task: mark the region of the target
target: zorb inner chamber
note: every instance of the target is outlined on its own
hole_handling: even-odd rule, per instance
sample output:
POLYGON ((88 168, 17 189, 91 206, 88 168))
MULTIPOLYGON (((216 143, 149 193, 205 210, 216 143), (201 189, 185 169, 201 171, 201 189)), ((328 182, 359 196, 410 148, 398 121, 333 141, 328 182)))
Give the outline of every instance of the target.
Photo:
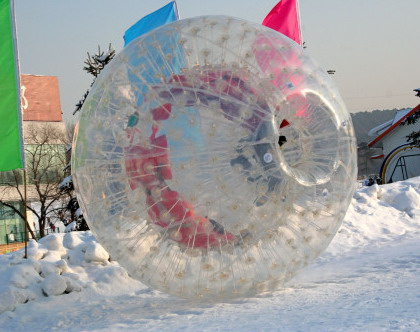
POLYGON ((72 158, 72 168, 79 200, 91 230, 106 249, 129 273, 151 287, 185 298, 219 300, 248 296, 277 288, 315 258, 327 247, 340 225, 352 197, 356 175, 356 155, 355 140, 350 118, 336 89, 327 74, 293 41, 269 28, 229 17, 211 16, 183 20, 161 27, 131 42, 107 67, 94 84, 83 107, 72 158))

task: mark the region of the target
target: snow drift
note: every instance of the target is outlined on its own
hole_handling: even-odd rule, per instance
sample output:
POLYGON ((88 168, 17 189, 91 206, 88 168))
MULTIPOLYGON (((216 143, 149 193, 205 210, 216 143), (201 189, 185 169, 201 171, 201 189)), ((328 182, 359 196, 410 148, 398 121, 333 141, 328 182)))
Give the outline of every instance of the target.
POLYGON ((388 185, 365 187, 356 192, 341 228, 325 253, 317 261, 288 283, 284 289, 274 293, 236 302, 207 305, 185 301, 151 290, 129 276, 126 271, 115 262, 89 232, 76 232, 49 235, 37 243, 31 241, 28 248, 28 259, 23 259, 24 250, 0 256, 0 330, 15 331, 26 329, 45 331, 57 329, 68 331, 113 331, 146 329, 164 331, 196 331, 199 325, 203 331, 261 330, 268 331, 420 331, 420 177, 388 185))

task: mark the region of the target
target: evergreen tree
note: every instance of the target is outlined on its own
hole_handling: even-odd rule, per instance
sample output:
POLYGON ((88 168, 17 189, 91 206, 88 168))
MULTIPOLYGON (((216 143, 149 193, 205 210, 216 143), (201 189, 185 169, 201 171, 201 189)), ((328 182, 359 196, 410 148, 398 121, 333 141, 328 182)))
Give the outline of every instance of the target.
MULTIPOLYGON (((108 63, 115 57, 115 52, 110 43, 107 51, 102 51, 98 45, 98 50, 96 54, 92 55, 88 52, 87 54, 87 58, 84 62, 85 66, 83 68, 87 73, 91 74, 94 78, 92 82, 90 87, 93 85, 96 79, 108 63)), ((62 189, 68 192, 71 198, 67 205, 67 210, 69 215, 68 219, 68 224, 76 220, 76 225, 74 230, 81 231, 90 230, 81 212, 79 204, 74 194, 73 184, 71 184, 62 189)), ((81 110, 91 88, 89 88, 85 93, 80 101, 75 105, 75 109, 73 115, 81 110)))
MULTIPOLYGON (((412 131, 407 137, 407 142, 411 143, 416 146, 420 148, 420 131, 412 131)), ((405 119, 401 124, 402 125, 413 125, 413 124, 417 123, 420 118, 420 110, 419 110, 414 113, 405 119)))
MULTIPOLYGON (((84 61, 85 65, 82 69, 93 76, 94 76, 93 83, 92 81, 91 86, 93 85, 96 79, 107 64, 115 57, 115 52, 110 43, 107 51, 102 51, 98 45, 98 52, 92 56, 91 56, 89 52, 87 54, 87 59, 84 61)), ((80 111, 89 93, 90 89, 88 89, 85 93, 80 101, 75 105, 76 107, 73 113, 73 115, 80 111)))

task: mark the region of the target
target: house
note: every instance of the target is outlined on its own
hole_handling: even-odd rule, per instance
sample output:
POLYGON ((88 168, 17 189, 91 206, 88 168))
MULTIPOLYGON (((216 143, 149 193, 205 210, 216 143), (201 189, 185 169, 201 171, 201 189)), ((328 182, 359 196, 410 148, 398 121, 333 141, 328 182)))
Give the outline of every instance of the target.
MULTIPOLYGON (((57 132, 65 134, 66 130, 65 125, 63 121, 60 101, 58 81, 57 77, 51 76, 27 75, 21 75, 21 103, 23 115, 23 127, 25 150, 36 149, 36 146, 28 132, 35 132, 47 124, 51 128, 57 132)), ((0 245, 14 241, 18 242, 23 240, 24 235, 24 220, 10 208, 0 204, 0 245), (12 232, 13 236, 9 237, 12 232)), ((11 188, 7 188, 7 184, 15 181, 13 172, 0 172, 0 199, 1 199, 13 205, 22 212, 24 208, 18 191, 11 188)), ((28 174, 27 199, 35 203, 37 196, 35 188, 30 182, 30 174, 28 174)), ((27 210, 29 226, 35 228, 32 218, 31 211, 27 210)), ((65 153, 65 147, 63 146, 63 153, 65 153)), ((59 146, 59 141, 55 144, 59 146)))
POLYGON ((380 175, 384 184, 397 181, 420 175, 420 149, 407 142, 407 136, 414 131, 420 131, 420 121, 407 125, 403 125, 407 119, 420 112, 420 104, 411 109, 404 109, 396 112, 394 118, 370 130, 368 135, 375 137, 368 145, 371 148, 375 148, 382 147, 382 153, 371 158, 383 158, 380 175))

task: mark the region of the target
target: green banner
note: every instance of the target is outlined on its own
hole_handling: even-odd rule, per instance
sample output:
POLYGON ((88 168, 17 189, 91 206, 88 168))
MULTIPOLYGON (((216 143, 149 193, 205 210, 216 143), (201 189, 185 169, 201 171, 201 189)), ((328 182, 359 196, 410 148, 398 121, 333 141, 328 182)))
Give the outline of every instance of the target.
POLYGON ((16 41, 13 22, 13 8, 10 0, 0 0, 0 171, 6 171, 19 168, 23 168, 23 145, 21 131, 21 118, 19 84, 19 79, 17 61, 16 41))

